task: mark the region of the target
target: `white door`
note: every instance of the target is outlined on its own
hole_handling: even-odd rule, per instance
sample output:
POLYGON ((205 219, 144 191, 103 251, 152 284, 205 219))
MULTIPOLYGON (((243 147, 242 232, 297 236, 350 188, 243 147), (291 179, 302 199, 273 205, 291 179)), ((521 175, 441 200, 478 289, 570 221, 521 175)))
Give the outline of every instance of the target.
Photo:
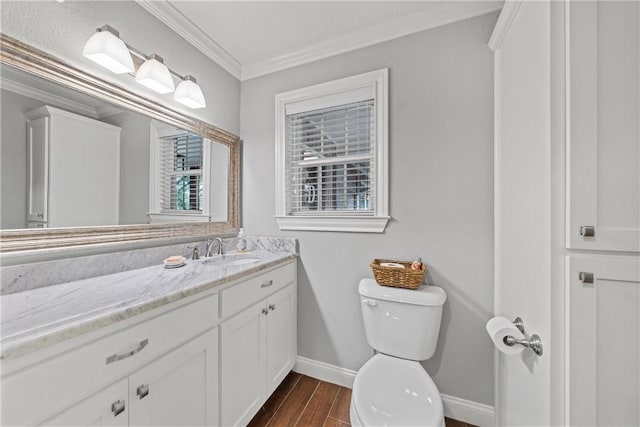
POLYGON ((579 2, 569 2, 569 56, 570 106, 568 152, 569 223, 567 229, 567 246, 575 249, 640 251, 640 30, 640 2, 579 2), (594 227, 589 233, 582 227, 586 226, 594 227))
POLYGON ((570 392, 569 413, 569 425, 601 425, 636 426, 640 424, 640 258, 634 257, 576 256, 568 257, 568 291, 570 295, 569 334, 569 388, 570 392))
POLYGON ((293 367, 295 363, 296 349, 296 300, 294 292, 294 286, 289 286, 273 295, 267 299, 267 304, 269 312, 267 319, 267 336, 266 343, 267 347, 266 351, 267 359, 267 394, 270 395, 282 381, 293 367))
POLYGON ((130 401, 129 416, 131 426, 213 426, 218 424, 217 402, 218 334, 218 328, 214 329, 186 343, 140 370, 129 376, 129 395, 130 401))
POLYGON ((39 425, 53 426, 128 426, 128 421, 129 411, 127 398, 128 394, 128 383, 126 379, 123 379, 99 392, 94 394, 51 418, 39 425))
POLYGON ((495 52, 495 244, 495 268, 494 313, 512 319, 519 315, 524 321, 526 332, 540 335, 544 346, 544 354, 540 357, 527 349, 516 356, 497 353, 495 392, 496 424, 503 426, 526 425, 550 425, 550 351, 551 209, 551 136, 550 105, 551 100, 550 49, 551 5, 547 2, 506 2, 490 43, 495 52))
POLYGON ((221 326, 221 371, 220 375, 221 383, 221 403, 220 407, 221 415, 221 425, 226 426, 246 425, 261 406, 266 392, 266 341, 266 320, 268 309, 265 301, 263 300, 224 322, 221 326))

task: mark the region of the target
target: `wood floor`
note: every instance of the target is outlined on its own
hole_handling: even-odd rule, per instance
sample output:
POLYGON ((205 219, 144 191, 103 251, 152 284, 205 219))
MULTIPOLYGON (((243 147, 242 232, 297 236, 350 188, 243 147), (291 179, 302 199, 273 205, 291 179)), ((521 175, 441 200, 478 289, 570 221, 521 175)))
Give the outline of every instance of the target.
MULTIPOLYGON (((291 371, 282 383, 250 422, 248 427, 282 427, 286 426, 311 427, 335 427, 350 426, 349 410, 351 397, 351 389, 325 382, 291 371)), ((476 427, 463 422, 446 418, 446 427, 476 427)))

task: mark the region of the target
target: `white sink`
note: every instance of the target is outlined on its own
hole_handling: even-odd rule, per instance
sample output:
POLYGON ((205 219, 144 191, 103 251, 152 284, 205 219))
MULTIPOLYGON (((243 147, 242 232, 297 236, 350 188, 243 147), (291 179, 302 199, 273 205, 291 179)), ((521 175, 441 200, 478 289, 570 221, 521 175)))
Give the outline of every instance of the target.
POLYGON ((263 260, 255 256, 247 255, 233 254, 228 255, 224 255, 205 258, 201 262, 206 265, 227 266, 233 266, 249 264, 258 262, 263 260))

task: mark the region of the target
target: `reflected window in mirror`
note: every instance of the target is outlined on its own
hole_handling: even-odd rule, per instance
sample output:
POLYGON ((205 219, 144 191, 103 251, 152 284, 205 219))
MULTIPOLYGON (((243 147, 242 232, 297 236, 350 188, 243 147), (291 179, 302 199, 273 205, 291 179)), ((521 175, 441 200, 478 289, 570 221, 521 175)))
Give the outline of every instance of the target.
POLYGON ((161 137, 159 143, 160 151, 160 202, 162 211, 171 213, 177 211, 183 213, 202 214, 202 208, 204 200, 204 182, 202 174, 203 164, 203 138, 191 132, 185 131, 179 133, 161 137))
POLYGON ((226 149, 220 144, 215 144, 210 140, 190 131, 170 126, 166 124, 154 121, 151 125, 150 160, 152 176, 150 180, 150 208, 149 217, 152 223, 165 223, 191 221, 208 221, 215 220, 221 208, 220 203, 226 205, 227 162, 228 154, 219 151, 226 149))

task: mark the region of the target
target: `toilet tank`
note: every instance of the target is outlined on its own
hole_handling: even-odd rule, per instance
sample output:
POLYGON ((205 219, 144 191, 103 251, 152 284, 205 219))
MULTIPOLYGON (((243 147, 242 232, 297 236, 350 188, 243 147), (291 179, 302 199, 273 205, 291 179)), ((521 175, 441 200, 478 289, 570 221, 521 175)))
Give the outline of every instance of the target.
POLYGON ((369 345, 379 352, 396 357, 418 361, 430 359, 435 351, 441 323, 442 309, 447 296, 444 290, 436 286, 424 285, 415 290, 378 285, 373 279, 362 279, 359 284, 359 290, 366 337, 369 345))

